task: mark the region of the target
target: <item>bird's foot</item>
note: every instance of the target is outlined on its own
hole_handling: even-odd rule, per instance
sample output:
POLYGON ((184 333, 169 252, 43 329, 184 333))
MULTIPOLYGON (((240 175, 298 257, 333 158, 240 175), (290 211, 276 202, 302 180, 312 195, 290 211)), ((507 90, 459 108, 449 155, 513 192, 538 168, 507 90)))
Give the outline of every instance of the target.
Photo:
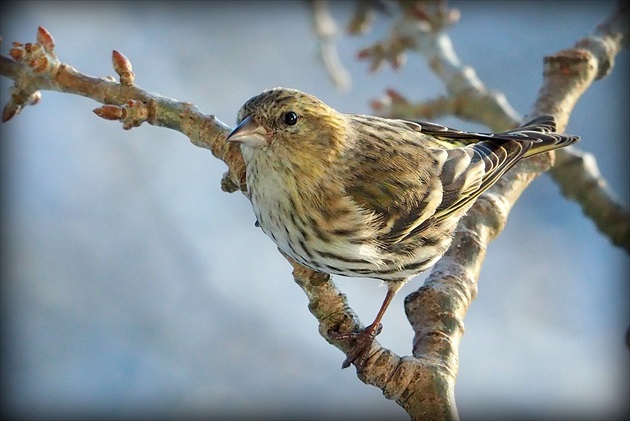
POLYGON ((378 323, 378 326, 371 325, 358 332, 348 332, 342 333, 329 331, 328 336, 334 340, 340 340, 353 341, 354 343, 346 358, 342 364, 342 369, 349 367, 353 362, 358 369, 363 369, 368 357, 368 352, 377 335, 382 331, 382 324, 378 323))

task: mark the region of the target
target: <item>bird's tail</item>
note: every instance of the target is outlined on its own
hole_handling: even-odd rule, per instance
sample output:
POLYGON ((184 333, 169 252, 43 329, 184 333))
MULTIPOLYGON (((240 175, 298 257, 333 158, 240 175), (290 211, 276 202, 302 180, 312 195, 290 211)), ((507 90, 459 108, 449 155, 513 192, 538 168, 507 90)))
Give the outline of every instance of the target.
POLYGON ((531 141, 531 147, 525 152, 524 156, 527 157, 546 152, 570 145, 580 140, 579 136, 566 135, 560 134, 555 132, 556 126, 554 117, 550 115, 542 115, 515 129, 500 133, 497 137, 502 138, 505 136, 514 140, 531 141))
POLYGON ((515 141, 523 148, 520 155, 527 157, 573 144, 579 140, 579 136, 563 135, 555 132, 556 126, 554 117, 550 115, 542 115, 517 128, 499 133, 480 133, 463 131, 450 128, 438 124, 425 122, 417 122, 421 132, 431 135, 440 146, 447 149, 488 142, 488 146, 492 145, 499 146, 515 141))

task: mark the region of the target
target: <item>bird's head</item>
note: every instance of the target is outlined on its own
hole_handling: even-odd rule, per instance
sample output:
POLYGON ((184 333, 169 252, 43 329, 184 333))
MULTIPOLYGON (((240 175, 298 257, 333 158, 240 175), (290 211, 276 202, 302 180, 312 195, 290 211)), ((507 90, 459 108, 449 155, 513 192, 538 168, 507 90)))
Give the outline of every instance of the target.
POLYGON ((261 153, 281 159, 293 160, 302 159, 308 160, 317 158, 326 160, 338 153, 344 147, 347 125, 344 116, 315 97, 297 90, 284 88, 274 88, 263 92, 247 101, 238 112, 237 126, 228 136, 227 141, 242 144, 241 149, 246 157, 261 153))

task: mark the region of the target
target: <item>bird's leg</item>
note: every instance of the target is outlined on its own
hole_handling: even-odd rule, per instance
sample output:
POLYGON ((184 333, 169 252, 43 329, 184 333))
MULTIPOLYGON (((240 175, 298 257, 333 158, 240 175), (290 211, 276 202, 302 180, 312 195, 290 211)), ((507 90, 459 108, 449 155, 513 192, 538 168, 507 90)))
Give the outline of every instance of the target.
POLYGON ((393 281, 388 281, 388 290, 384 300, 373 322, 369 326, 358 332, 349 332, 343 333, 333 332, 329 332, 329 336, 334 340, 354 340, 355 344, 350 351, 342 365, 342 369, 349 367, 353 362, 358 369, 363 367, 368 357, 367 353, 376 336, 381 332, 382 328, 381 321, 386 311, 397 292, 403 286, 405 282, 393 281))

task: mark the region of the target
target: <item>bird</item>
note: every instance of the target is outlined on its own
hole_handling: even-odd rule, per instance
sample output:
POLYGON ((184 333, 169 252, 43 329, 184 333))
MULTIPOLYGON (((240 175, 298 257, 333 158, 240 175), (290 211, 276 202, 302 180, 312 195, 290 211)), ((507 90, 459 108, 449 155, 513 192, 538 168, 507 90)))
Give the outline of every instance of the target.
POLYGON ((247 192, 259 227, 283 253, 307 268, 328 274, 381 280, 387 285, 386 296, 373 322, 357 332, 329 332, 330 338, 354 341, 341 368, 365 366, 369 348, 382 329, 381 320, 397 292, 410 279, 434 265, 450 246, 456 226, 478 197, 521 159, 570 145, 578 141, 578 136, 557 134, 554 116, 542 115, 515 129, 497 133, 477 133, 454 129, 435 123, 339 112, 313 95, 294 89, 279 87, 266 90, 246 101, 237 113, 237 124, 225 141, 238 144, 245 163, 247 192))

